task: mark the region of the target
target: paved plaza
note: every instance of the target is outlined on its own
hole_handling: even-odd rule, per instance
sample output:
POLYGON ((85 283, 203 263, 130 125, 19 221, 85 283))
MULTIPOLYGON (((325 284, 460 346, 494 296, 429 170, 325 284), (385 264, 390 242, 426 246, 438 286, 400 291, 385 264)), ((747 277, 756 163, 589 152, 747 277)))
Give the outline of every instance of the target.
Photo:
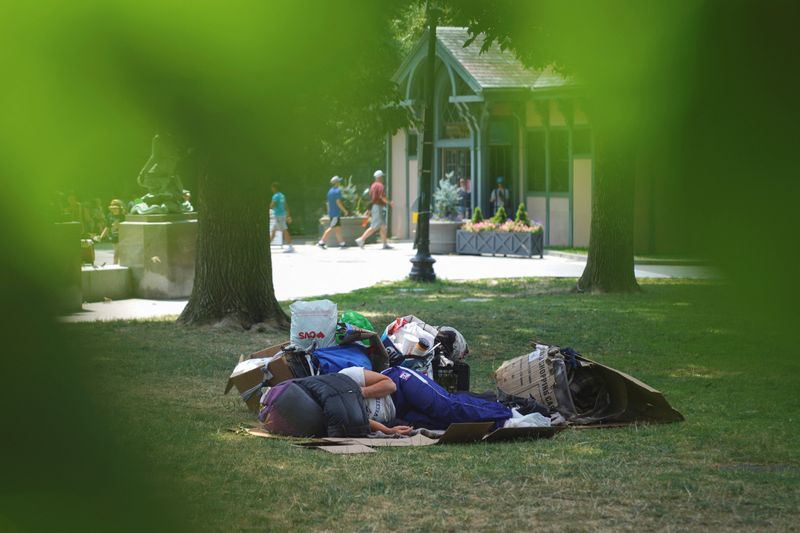
MULTIPOLYGON (((322 249, 310 244, 296 244, 294 253, 284 253, 279 246, 272 246, 273 276, 276 295, 279 300, 290 300, 349 292, 383 282, 399 281, 407 277, 411 267, 410 259, 416 254, 411 242, 392 243, 393 249, 384 251, 378 244, 368 245, 363 250, 356 247, 322 249)), ((444 280, 468 280, 498 278, 537 277, 580 277, 586 261, 578 256, 545 253, 544 258, 530 258, 448 255, 436 255, 434 268, 438 278, 444 280)), ((128 299, 83 304, 83 311, 63 318, 70 322, 124 319, 143 319, 180 314, 187 300, 156 300, 128 299)), ((693 266, 642 265, 635 268, 637 278, 707 278, 713 275, 708 267, 693 266)), ((96 264, 112 263, 110 251, 98 250, 96 264)))

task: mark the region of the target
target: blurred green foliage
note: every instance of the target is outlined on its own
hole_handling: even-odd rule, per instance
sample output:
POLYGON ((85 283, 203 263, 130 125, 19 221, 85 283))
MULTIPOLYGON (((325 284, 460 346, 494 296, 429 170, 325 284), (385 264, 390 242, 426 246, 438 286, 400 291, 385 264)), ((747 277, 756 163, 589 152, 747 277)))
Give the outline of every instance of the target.
MULTIPOLYGON (((2 264, 4 357, 0 358, 0 375, 5 377, 0 399, 6 411, 0 467, 0 530, 179 530, 181 490, 153 480, 145 451, 135 439, 138 418, 116 420, 104 398, 92 395, 93 383, 104 376, 74 345, 71 332, 56 324, 54 300, 64 259, 53 236, 50 207, 53 192, 75 190, 81 197, 137 196, 135 177, 148 156, 153 133, 172 132, 182 141, 189 165, 207 169, 230 187, 258 190, 257 182, 282 181, 293 209, 305 200, 304 192, 319 181, 321 201, 331 174, 319 172, 325 153, 322 139, 379 115, 388 125, 404 118, 385 106, 394 99, 389 79, 392 48, 388 25, 395 7, 367 1, 340 4, 311 1, 275 2, 189 3, 174 1, 105 2, 90 0, 75 3, 47 2, 7 4, 0 19, 0 46, 5 74, 0 91, 5 110, 0 135, 0 171, 5 189, 0 201, 0 216, 7 240, 2 264), (118 426, 125 422, 127 439, 118 439, 118 426)), ((189 189, 194 185, 191 172, 183 178, 189 189)))
MULTIPOLYGON (((135 439, 118 440, 113 414, 88 390, 102 375, 73 345, 71 333, 56 324, 53 303, 60 257, 53 241, 48 204, 54 191, 74 190, 85 196, 136 195, 135 177, 149 153, 150 140, 156 131, 175 132, 198 165, 206 165, 233 187, 247 188, 257 180, 282 181, 292 208, 305 201, 321 203, 330 175, 350 170, 329 167, 352 165, 344 141, 362 136, 377 146, 376 133, 402 123, 404 116, 387 106, 394 94, 389 79, 401 51, 392 40, 404 16, 419 23, 419 11, 406 13, 407 2, 238 1, 221 4, 168 1, 18 2, 3 6, 0 22, 3 122, 0 132, 0 219, 6 239, 0 274, 4 312, 0 327, 5 343, 0 372, 6 378, 0 390, 5 425, 0 464, 0 530, 179 529, 168 510, 180 510, 180 491, 152 484, 145 456, 135 439)), ((796 157, 798 74, 795 7, 787 2, 601 2, 451 2, 451 20, 493 32, 531 64, 553 61, 583 81, 594 112, 613 125, 612 135, 636 147, 640 164, 660 187, 655 201, 667 206, 667 216, 657 222, 685 249, 711 257, 720 267, 728 289, 711 302, 750 324, 753 336, 766 327, 781 334, 786 352, 752 353, 766 362, 797 355, 792 334, 798 322, 796 204, 800 194, 796 157)), ((363 168, 380 165, 366 148, 352 151, 363 168)), ((137 419, 131 419, 125 435, 135 434, 137 419)), ((192 188, 191 172, 183 181, 192 188)))
POLYGON ((634 148, 639 187, 649 188, 653 195, 652 207, 659 209, 654 228, 670 250, 709 258, 719 267, 730 288, 721 306, 733 306, 742 316, 763 327, 780 327, 788 339, 798 320, 798 247, 786 245, 797 242, 795 209, 800 193, 796 153, 800 64, 794 52, 798 5, 787 1, 766 2, 705 0, 652 3, 621 0, 590 2, 489 0, 448 3, 458 7, 458 18, 475 32, 486 32, 532 67, 551 65, 580 83, 592 120, 605 126, 603 134, 616 144, 634 148))

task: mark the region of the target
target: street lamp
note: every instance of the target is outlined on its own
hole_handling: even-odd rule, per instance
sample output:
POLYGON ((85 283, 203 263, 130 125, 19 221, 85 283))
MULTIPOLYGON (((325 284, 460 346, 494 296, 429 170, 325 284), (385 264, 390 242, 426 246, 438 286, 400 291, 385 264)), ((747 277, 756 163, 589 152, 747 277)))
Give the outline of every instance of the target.
POLYGON ((430 256, 429 225, 431 210, 431 200, 430 196, 432 179, 433 145, 434 82, 435 66, 436 28, 440 13, 438 9, 432 6, 429 0, 426 9, 428 21, 428 43, 425 84, 424 128, 423 135, 422 160, 419 191, 420 191, 418 210, 417 241, 417 253, 411 260, 412 266, 409 278, 415 281, 431 282, 436 280, 436 275, 433 268, 434 259, 430 256))

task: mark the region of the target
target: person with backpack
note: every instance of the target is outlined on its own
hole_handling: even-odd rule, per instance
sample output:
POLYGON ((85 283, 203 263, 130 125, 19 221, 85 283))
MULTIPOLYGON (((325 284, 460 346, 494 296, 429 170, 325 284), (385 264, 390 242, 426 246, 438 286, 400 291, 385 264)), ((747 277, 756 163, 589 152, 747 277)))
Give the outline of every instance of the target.
POLYGON ((491 210, 491 215, 495 215, 502 206, 507 212, 509 208, 510 192, 505 186, 503 176, 496 177, 496 188, 491 191, 489 199, 491 210))

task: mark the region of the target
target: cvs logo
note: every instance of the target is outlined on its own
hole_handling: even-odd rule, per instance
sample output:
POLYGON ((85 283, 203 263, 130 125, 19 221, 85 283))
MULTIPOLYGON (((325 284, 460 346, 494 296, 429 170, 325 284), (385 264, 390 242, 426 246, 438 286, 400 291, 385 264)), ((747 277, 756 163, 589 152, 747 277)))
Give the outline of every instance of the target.
POLYGON ((326 337, 324 333, 320 331, 321 332, 316 332, 312 331, 306 332, 301 331, 297 336, 301 339, 316 339, 314 338, 322 339, 326 337))

